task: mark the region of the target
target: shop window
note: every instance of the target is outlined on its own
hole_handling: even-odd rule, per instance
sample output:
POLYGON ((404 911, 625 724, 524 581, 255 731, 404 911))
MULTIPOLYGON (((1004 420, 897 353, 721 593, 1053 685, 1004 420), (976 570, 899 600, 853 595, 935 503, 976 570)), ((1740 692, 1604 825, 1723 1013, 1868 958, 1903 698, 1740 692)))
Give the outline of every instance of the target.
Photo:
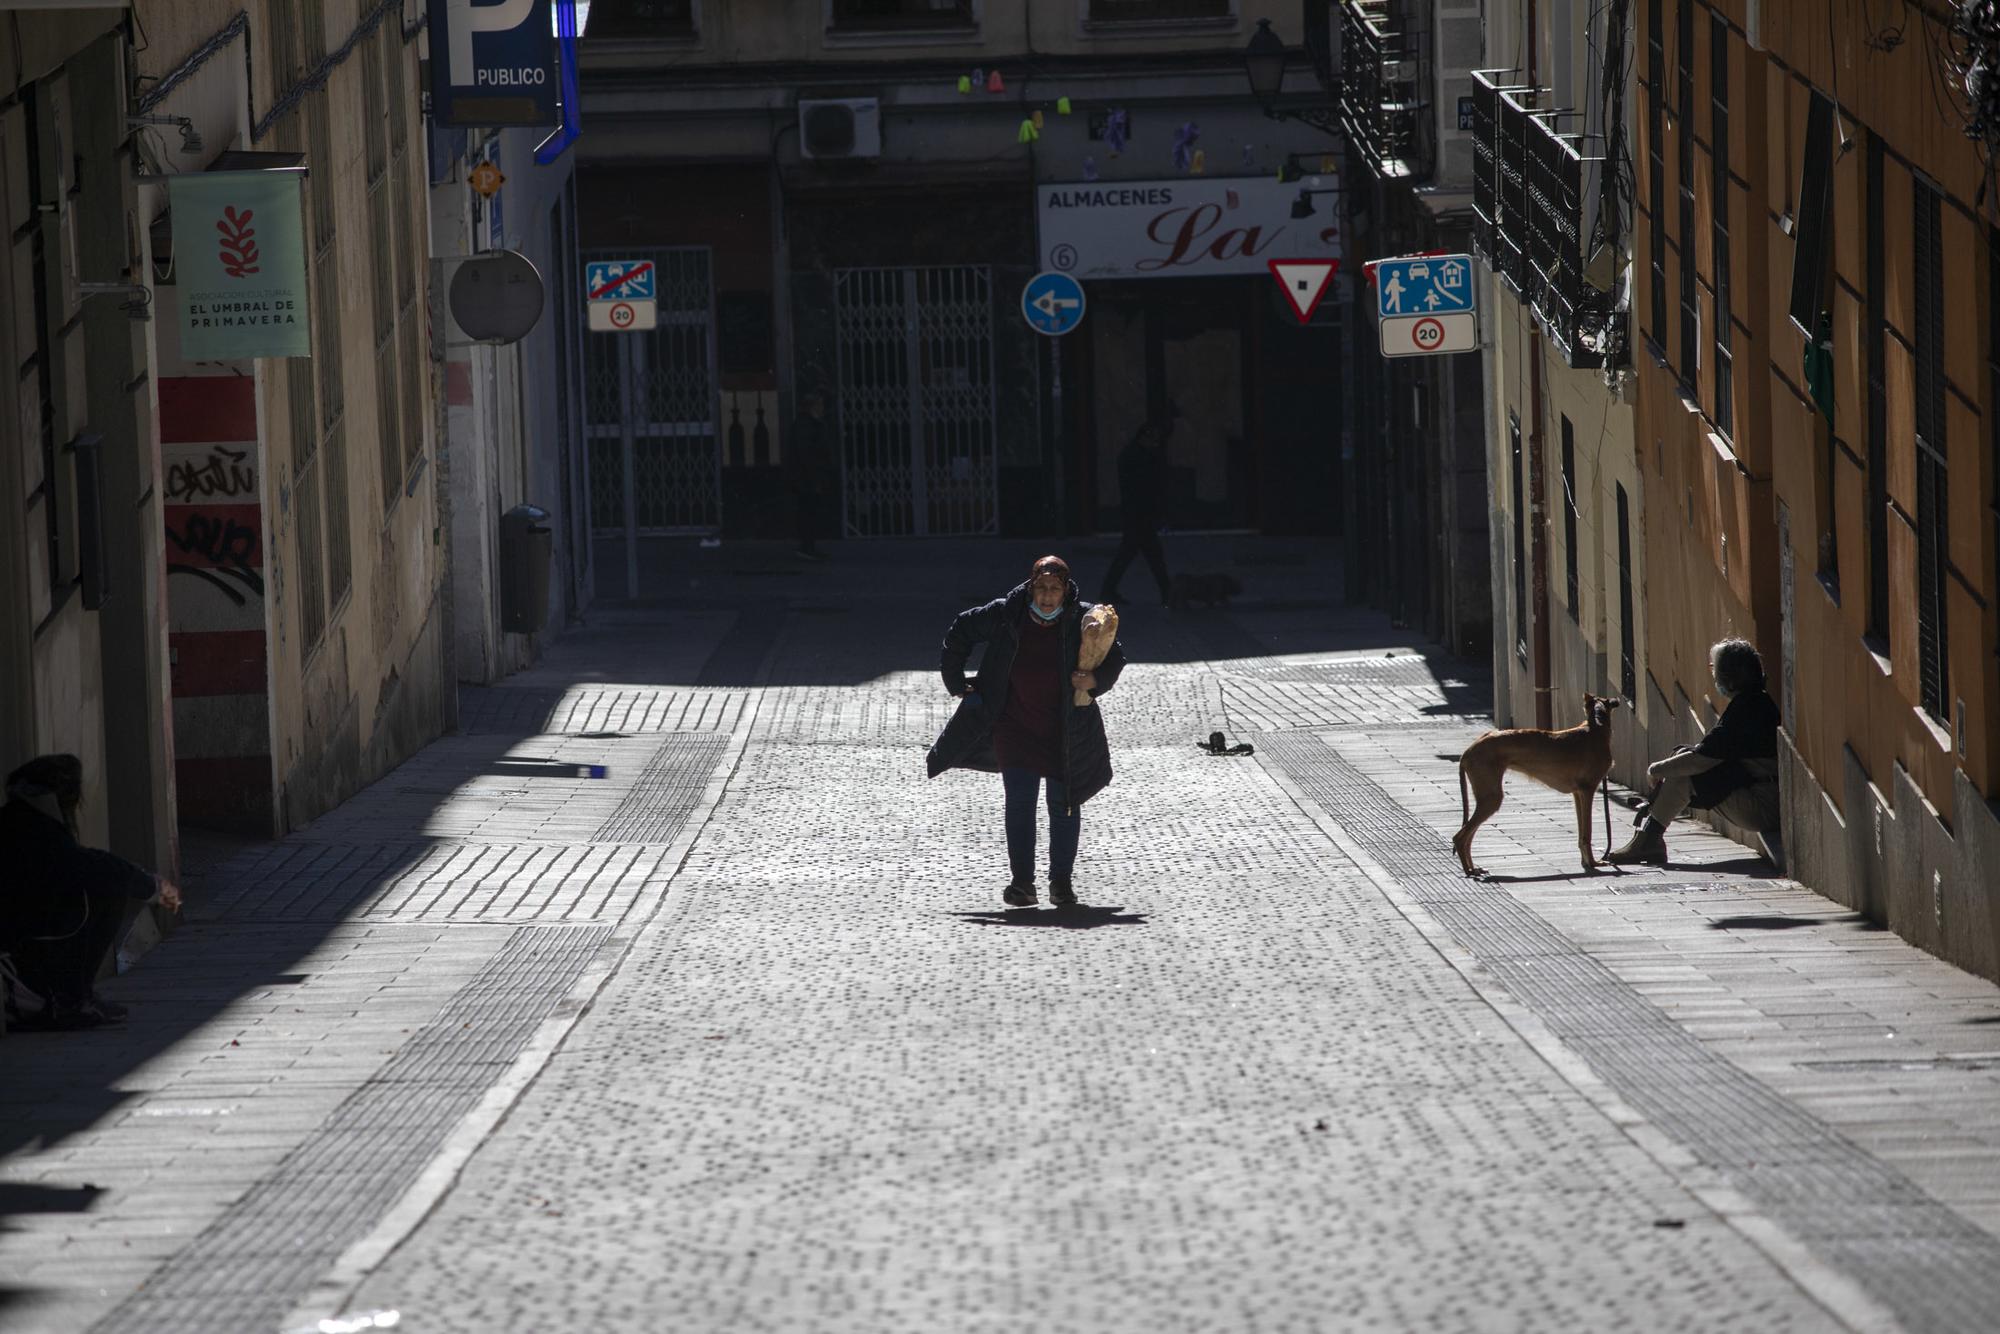
POLYGON ((830 26, 837 31, 868 31, 940 28, 964 28, 975 24, 974 0, 830 0, 830 26))
POLYGON ((1089 19, 1093 22, 1154 22, 1199 19, 1230 18, 1233 14, 1233 0, 1089 0, 1089 19))
POLYGON ((1620 599, 1621 672, 1620 689, 1622 697, 1629 701, 1633 699, 1636 691, 1634 604, 1634 584, 1632 564, 1630 518, 1628 495, 1622 484, 1616 484, 1616 505, 1620 599))
POLYGON ((1728 23, 1719 13, 1711 16, 1711 121, 1713 293, 1714 297, 1715 349, 1713 420, 1717 430, 1725 437, 1733 436, 1733 375, 1731 273, 1729 214, 1730 175, 1728 91, 1728 23))
POLYGON ((1648 75, 1646 89, 1648 116, 1648 203, 1651 271, 1650 276, 1650 334, 1656 346, 1663 350, 1666 345, 1666 308, 1664 194, 1664 84, 1665 74, 1663 32, 1664 0, 1654 0, 1648 6, 1648 75))
POLYGON ((1941 250, 1941 198, 1935 187, 1920 179, 1915 183, 1914 266, 1916 394, 1915 405, 1918 665, 1922 706, 1935 719, 1949 726, 1946 597, 1948 554, 1947 508, 1949 479, 1945 437, 1945 379, 1942 363, 1943 327, 1943 260, 1941 250))
POLYGON ((1789 308, 1791 320, 1810 338, 1817 331, 1820 313, 1824 310, 1827 273, 1832 252, 1831 235, 1832 212, 1831 207, 1834 123, 1833 102, 1816 91, 1811 95, 1793 233, 1795 252, 1789 308))
POLYGON ((1573 622, 1580 621, 1577 487, 1575 479, 1574 434, 1571 420, 1565 414, 1561 418, 1561 463, 1564 494, 1564 518, 1567 604, 1573 622))
POLYGON ((1888 396, 1886 390, 1887 336, 1884 237, 1884 147, 1878 136, 1870 135, 1866 163, 1866 257, 1867 419, 1866 535, 1869 579, 1866 615, 1867 633, 1876 651, 1888 657, 1890 644, 1888 550, 1888 396))
POLYGON ((1517 413, 1509 413, 1513 515, 1513 548, 1512 555, 1515 620, 1518 653, 1525 662, 1528 655, 1528 613, 1527 596, 1526 517, 1528 502, 1523 483, 1523 443, 1520 420, 1517 413))

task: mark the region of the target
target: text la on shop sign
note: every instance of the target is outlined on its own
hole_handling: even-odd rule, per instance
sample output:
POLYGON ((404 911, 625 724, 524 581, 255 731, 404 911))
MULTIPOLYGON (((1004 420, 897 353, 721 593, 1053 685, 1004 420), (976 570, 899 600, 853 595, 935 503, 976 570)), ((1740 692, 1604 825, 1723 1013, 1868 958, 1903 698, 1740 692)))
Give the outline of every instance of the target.
POLYGON ((1301 186, 1263 176, 1252 178, 1185 177, 1169 180, 1046 184, 1038 187, 1038 234, 1042 266, 1081 279, 1266 274, 1269 258, 1340 258, 1338 195, 1320 192, 1312 198, 1317 212, 1304 220, 1290 217, 1301 186))

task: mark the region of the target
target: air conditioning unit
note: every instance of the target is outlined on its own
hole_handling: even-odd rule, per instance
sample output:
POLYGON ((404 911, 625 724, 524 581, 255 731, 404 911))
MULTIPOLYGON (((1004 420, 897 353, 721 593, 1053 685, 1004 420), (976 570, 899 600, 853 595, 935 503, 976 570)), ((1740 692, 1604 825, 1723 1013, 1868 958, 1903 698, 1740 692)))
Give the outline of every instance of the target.
POLYGON ((844 160, 879 158, 881 151, 879 99, 871 98, 820 99, 798 101, 800 150, 803 157, 811 159, 844 160))

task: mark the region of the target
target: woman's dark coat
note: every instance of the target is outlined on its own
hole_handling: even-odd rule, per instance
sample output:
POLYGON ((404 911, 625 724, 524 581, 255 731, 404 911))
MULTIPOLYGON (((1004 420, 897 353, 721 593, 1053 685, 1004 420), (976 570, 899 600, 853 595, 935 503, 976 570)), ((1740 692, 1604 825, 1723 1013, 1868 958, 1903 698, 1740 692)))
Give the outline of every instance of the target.
MULTIPOLYGON (((961 696, 968 682, 964 671, 974 645, 986 646, 972 683, 975 693, 964 699, 927 756, 930 777, 956 767, 997 773, 999 767, 991 742, 992 727, 1005 712, 1016 648, 1031 613, 1030 583, 1024 582, 1003 597, 959 613, 946 633, 941 652, 941 675, 948 691, 961 696)), ((1108 743, 1100 712, 1094 702, 1078 708, 1067 677, 1077 669, 1083 615, 1094 605, 1081 601, 1076 584, 1070 581, 1060 622, 1064 779, 1070 805, 1076 808, 1106 787, 1113 778, 1108 743)), ((1112 688, 1126 664, 1122 645, 1115 641, 1103 663, 1094 669, 1097 683, 1092 700, 1112 688)))

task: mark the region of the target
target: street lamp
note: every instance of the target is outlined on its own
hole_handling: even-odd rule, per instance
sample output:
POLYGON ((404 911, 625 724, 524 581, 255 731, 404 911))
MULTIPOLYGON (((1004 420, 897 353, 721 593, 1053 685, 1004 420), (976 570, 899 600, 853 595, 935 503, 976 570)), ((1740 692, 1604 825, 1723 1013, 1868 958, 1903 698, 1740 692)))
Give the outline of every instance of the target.
POLYGON ((1276 120, 1297 120, 1336 137, 1341 133, 1337 108, 1331 105, 1308 106, 1299 108, 1281 108, 1276 104, 1282 92, 1289 52, 1284 41, 1272 30, 1269 19, 1258 19, 1257 28, 1244 50, 1244 66, 1253 96, 1267 117, 1276 120))
POLYGON ((1281 93, 1288 61, 1288 52, 1283 40, 1272 31, 1269 19, 1258 19, 1256 29, 1245 50, 1244 64, 1254 97, 1267 115, 1275 115, 1276 99, 1281 93))

